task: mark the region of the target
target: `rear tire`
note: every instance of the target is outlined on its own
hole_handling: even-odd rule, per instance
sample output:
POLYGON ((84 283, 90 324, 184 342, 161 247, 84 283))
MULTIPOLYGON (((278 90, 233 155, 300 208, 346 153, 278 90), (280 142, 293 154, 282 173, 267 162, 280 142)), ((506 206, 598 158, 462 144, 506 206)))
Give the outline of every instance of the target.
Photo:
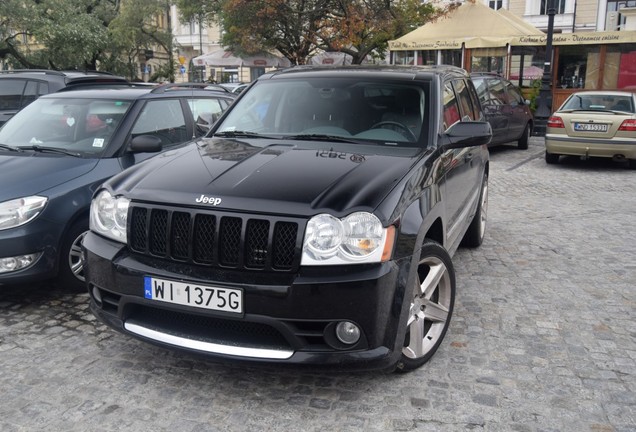
POLYGON ((453 310, 456 289, 455 284, 455 274, 452 262, 448 253, 440 244, 428 239, 422 246, 421 255, 417 270, 418 276, 412 290, 404 300, 410 302, 408 314, 405 321, 402 325, 406 327, 404 344, 401 357, 396 366, 396 371, 404 372, 416 369, 428 361, 438 349, 448 329, 453 310))
POLYGON ((484 172, 478 206, 474 216, 462 240, 462 245, 467 247, 474 248, 481 245, 485 236, 487 221, 488 199, 488 174, 484 172))
POLYGON ((88 221, 78 221, 67 232, 62 242, 58 257, 58 269, 57 283, 63 287, 79 291, 86 289, 84 273, 84 260, 81 248, 81 243, 88 230, 88 221))
POLYGON ((524 150, 528 149, 530 136, 531 134, 531 128, 529 123, 528 123, 525 128, 522 135, 518 141, 518 149, 524 150))
POLYGON ((628 161, 628 165, 630 169, 636 170, 636 159, 629 159, 628 161))
POLYGON ((553 154, 549 153, 546 151, 545 155, 545 159, 547 164, 558 164, 560 155, 556 154, 553 154))

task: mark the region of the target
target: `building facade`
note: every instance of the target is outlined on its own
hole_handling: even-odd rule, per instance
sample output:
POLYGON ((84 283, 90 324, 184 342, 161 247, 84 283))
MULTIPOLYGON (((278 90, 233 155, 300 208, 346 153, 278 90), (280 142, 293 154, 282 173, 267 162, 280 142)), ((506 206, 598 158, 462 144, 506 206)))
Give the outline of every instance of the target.
POLYGON ((403 37, 389 43, 393 64, 431 64, 448 63, 460 66, 470 71, 491 72, 506 76, 528 92, 542 77, 546 60, 548 60, 553 84, 553 106, 557 107, 571 92, 583 89, 636 89, 636 22, 629 24, 636 19, 632 11, 636 11, 636 0, 474 0, 505 16, 511 15, 531 26, 527 30, 529 37, 511 35, 505 43, 486 41, 481 45, 475 42, 477 29, 466 30, 463 41, 458 38, 453 41, 447 38, 441 49, 403 37), (546 59, 546 48, 549 13, 554 8, 553 51, 551 59, 546 59), (534 30, 542 30, 541 37, 534 34, 534 30), (409 43, 399 43, 404 39, 409 43))

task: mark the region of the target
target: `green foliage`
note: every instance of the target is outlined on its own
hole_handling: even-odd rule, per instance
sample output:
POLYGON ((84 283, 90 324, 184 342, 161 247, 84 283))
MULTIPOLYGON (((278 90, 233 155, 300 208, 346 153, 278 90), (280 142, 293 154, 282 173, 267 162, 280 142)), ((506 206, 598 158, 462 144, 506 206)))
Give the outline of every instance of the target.
POLYGON ((541 79, 536 79, 532 81, 531 90, 530 94, 529 95, 530 104, 530 108, 533 113, 536 111, 537 107, 537 100, 539 95, 541 84, 541 79))
POLYGON ((239 55, 247 55, 265 51, 278 50, 294 64, 303 64, 313 55, 322 51, 339 51, 352 55, 355 64, 369 57, 384 58, 388 45, 388 41, 399 37, 444 12, 418 0, 0 0, 0 58, 18 67, 66 69, 70 68, 106 70, 133 78, 138 74, 139 55, 146 49, 162 47, 167 65, 159 73, 170 80, 174 79, 175 67, 172 54, 173 39, 170 28, 161 28, 156 21, 157 15, 167 17, 170 5, 175 4, 179 7, 182 21, 198 20, 220 22, 224 29, 223 43, 239 55))
POLYGON ((172 48, 172 36, 169 30, 162 30, 156 20, 157 15, 166 14, 174 0, 0 0, 0 56, 16 67, 64 69, 101 69, 133 78, 137 76, 138 53, 158 44, 168 53, 172 48))

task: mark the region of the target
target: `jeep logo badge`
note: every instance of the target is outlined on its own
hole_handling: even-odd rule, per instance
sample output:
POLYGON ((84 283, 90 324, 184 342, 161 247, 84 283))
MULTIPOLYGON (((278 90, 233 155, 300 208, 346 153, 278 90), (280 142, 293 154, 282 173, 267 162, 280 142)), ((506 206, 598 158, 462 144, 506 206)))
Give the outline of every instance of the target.
POLYGON ((199 203, 208 204, 213 205, 211 206, 216 206, 220 204, 222 200, 221 198, 211 197, 206 196, 202 194, 199 198, 195 199, 195 202, 199 203))

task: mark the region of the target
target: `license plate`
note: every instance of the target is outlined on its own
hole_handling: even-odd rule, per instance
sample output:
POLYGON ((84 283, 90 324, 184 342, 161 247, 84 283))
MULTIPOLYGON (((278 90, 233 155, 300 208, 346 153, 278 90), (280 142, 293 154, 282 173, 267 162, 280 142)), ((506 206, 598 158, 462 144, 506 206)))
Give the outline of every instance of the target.
POLYGON ((574 130, 577 131, 603 132, 607 132, 608 128, 608 124, 586 123, 574 123, 574 130))
POLYGON ((144 276, 144 297, 148 299, 182 305, 202 308, 210 310, 220 311, 239 314, 243 313, 242 300, 243 290, 220 287, 207 286, 194 283, 173 281, 144 276))

